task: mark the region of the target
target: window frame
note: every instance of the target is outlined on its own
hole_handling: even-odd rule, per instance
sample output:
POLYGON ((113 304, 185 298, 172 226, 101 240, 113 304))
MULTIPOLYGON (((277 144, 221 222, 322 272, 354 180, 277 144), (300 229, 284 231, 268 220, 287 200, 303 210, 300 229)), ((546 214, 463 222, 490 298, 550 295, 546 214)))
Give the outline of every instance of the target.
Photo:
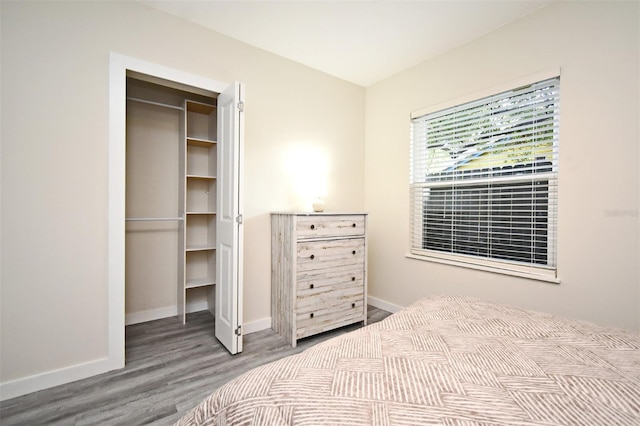
MULTIPOLYGON (((497 273, 554 283, 559 283, 557 257, 557 208, 559 177, 556 163, 555 170, 547 176, 554 180, 554 188, 549 190, 555 192, 553 202, 557 203, 554 208, 548 210, 548 220, 554 222, 556 226, 549 226, 548 231, 553 243, 548 245, 549 257, 553 256, 555 266, 524 264, 525 263, 440 251, 414 248, 413 244, 415 228, 424 232, 423 223, 423 204, 409 200, 410 216, 410 237, 411 245, 407 258, 444 264, 497 273)), ((560 68, 553 68, 461 97, 453 99, 415 111, 410 115, 410 122, 417 118, 461 105, 480 100, 505 92, 553 78, 560 78, 560 68)), ((413 130, 411 132, 411 143, 410 154, 413 159, 414 151, 413 130)), ((410 197, 413 197, 413 183, 410 182, 410 197)), ((545 177, 540 175, 536 179, 545 177)), ((472 182, 465 182, 466 186, 472 182)), ((532 181, 530 176, 528 181, 532 181)))

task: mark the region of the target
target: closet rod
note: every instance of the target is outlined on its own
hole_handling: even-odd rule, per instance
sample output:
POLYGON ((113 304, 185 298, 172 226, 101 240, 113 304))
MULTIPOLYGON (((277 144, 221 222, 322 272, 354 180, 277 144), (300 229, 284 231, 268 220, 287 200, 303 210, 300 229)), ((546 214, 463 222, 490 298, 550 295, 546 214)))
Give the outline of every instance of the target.
POLYGON ((184 110, 183 106, 178 106, 161 103, 133 97, 128 97, 125 99, 129 100, 153 105, 163 107, 180 110, 184 110))
POLYGON ((126 221, 183 221, 183 217, 151 217, 147 218, 143 217, 137 217, 133 218, 125 218, 126 221))

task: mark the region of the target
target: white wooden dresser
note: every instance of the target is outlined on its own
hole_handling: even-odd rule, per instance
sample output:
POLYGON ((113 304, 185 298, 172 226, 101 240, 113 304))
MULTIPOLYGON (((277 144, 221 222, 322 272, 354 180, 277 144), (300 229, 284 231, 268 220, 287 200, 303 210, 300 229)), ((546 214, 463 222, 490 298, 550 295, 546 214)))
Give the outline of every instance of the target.
POLYGON ((273 329, 281 335, 294 347, 299 339, 357 322, 367 323, 367 240, 366 236, 367 214, 360 213, 271 213, 272 241, 272 270, 271 275, 272 291, 271 312, 273 329))

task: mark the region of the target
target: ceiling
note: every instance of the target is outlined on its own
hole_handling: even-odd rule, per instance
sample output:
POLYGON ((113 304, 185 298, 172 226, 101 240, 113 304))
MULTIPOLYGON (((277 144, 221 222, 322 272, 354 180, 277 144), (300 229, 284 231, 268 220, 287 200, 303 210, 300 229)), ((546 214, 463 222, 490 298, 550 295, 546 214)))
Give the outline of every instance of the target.
POLYGON ((147 5, 204 26, 223 34, 345 80, 365 87, 485 34, 552 2, 552 0, 516 0, 494 1, 490 0, 358 1, 239 1, 141 0, 147 5))

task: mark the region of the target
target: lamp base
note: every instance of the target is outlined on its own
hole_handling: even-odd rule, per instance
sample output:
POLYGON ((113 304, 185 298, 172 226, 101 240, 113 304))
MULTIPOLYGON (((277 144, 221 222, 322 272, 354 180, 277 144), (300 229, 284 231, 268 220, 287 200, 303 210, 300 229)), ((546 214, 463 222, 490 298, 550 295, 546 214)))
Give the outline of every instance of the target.
POLYGON ((319 199, 315 199, 312 204, 312 205, 314 212, 323 212, 325 208, 325 204, 323 200, 319 199))

